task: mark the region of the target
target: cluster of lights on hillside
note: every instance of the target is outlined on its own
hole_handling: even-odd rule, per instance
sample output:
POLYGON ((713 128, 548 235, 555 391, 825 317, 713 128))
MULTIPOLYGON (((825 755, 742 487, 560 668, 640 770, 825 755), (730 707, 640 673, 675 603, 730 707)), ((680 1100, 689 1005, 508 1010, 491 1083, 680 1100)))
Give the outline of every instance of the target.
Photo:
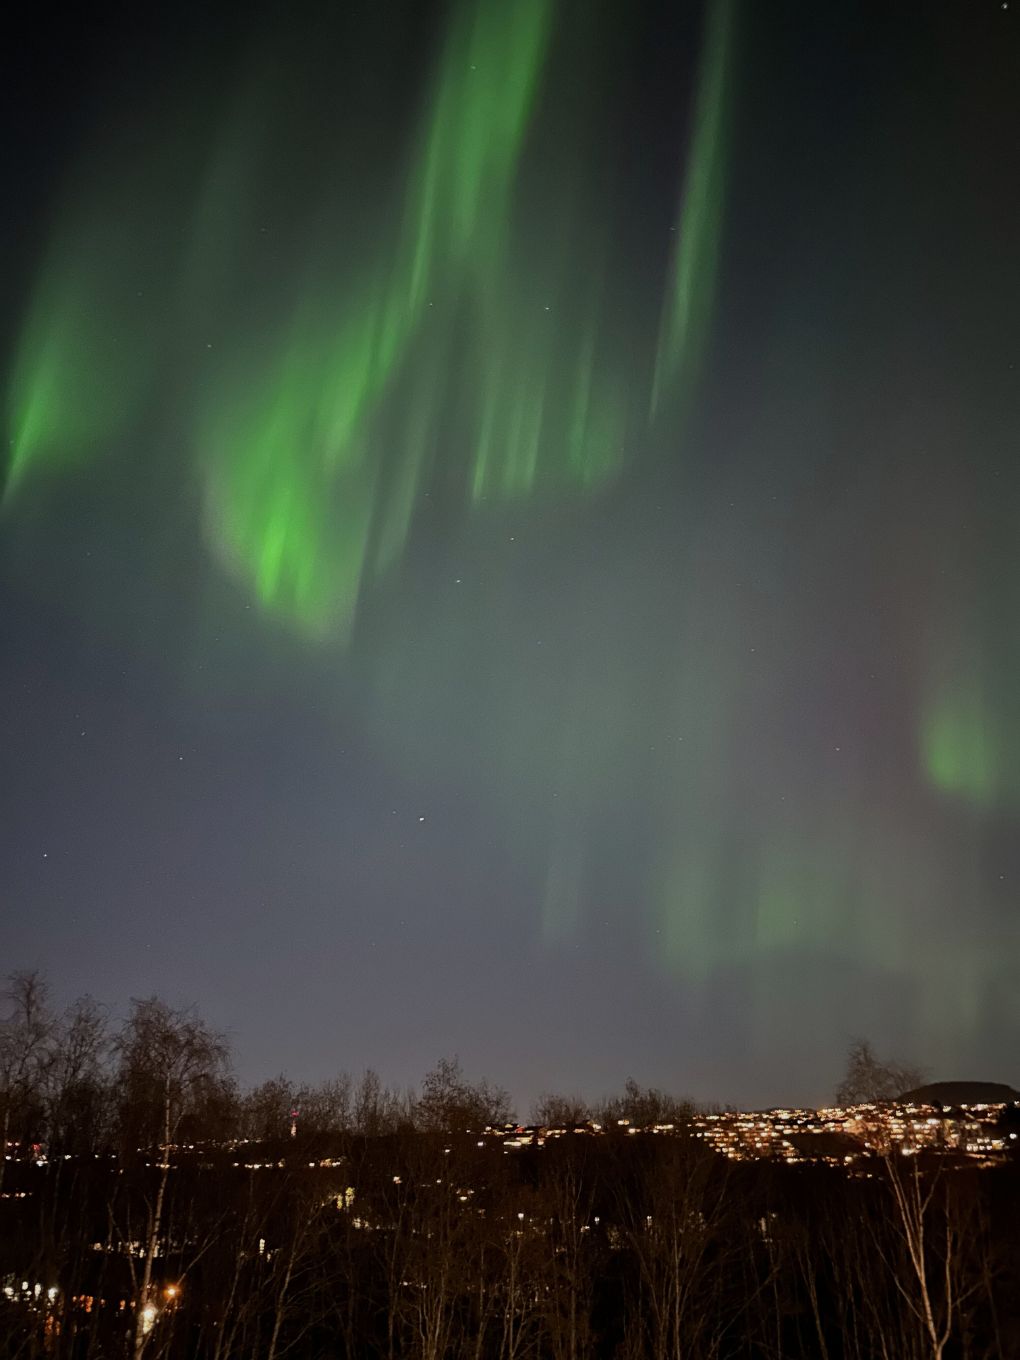
POLYGON ((695 1118, 696 1133, 717 1151, 734 1160, 770 1158, 792 1163, 819 1161, 849 1164, 868 1157, 894 1152, 907 1156, 923 1153, 948 1154, 981 1160, 995 1160, 1005 1155, 1018 1133, 1004 1131, 1000 1124, 1005 1104, 984 1104, 946 1109, 927 1104, 878 1102, 819 1109, 779 1109, 760 1112, 726 1112, 701 1115, 695 1118))
MULTIPOLYGON (((846 1107, 775 1109, 757 1112, 726 1111, 696 1114, 686 1127, 671 1123, 640 1125, 623 1118, 608 1128, 592 1120, 575 1126, 516 1125, 489 1126, 480 1131, 464 1130, 478 1149, 517 1155, 564 1137, 694 1136, 731 1161, 769 1160, 790 1164, 813 1162, 863 1169, 881 1156, 942 1155, 980 1165, 995 1165, 1015 1147, 1018 1133, 1005 1126, 1006 1103, 962 1105, 951 1108, 905 1101, 864 1103, 846 1107)), ((84 1294, 66 1299, 68 1309, 90 1313, 96 1306, 138 1311, 143 1331, 147 1334, 180 1301, 181 1283, 166 1283, 144 1301, 122 1298, 114 1302, 84 1294)), ((6 1300, 49 1315, 62 1307, 58 1285, 9 1277, 1 1287, 6 1300)), ((237 1139, 217 1148, 236 1154, 229 1170, 247 1172, 281 1170, 293 1164, 294 1158, 243 1156, 260 1145, 237 1139)), ((5 1160, 22 1163, 35 1171, 49 1165, 43 1148, 7 1143, 5 1160)), ((346 1213, 355 1208, 355 1187, 334 1185, 322 1202, 346 1213)), ((144 1252, 140 1241, 93 1243, 93 1250, 134 1256, 144 1252)), ((158 1150, 172 1169, 171 1157, 212 1152, 212 1147, 191 1144, 158 1150)), ((347 1163, 343 1156, 331 1156, 300 1163, 313 1171, 335 1171, 347 1163)), ((471 1205, 476 1192, 470 1187, 454 1185, 455 1198, 463 1206, 471 1205)), ((4 1198, 29 1198, 30 1188, 4 1192, 4 1198)), ((257 1255, 268 1259, 272 1252, 261 1238, 257 1255)), ((354 1227, 372 1227, 363 1217, 352 1217, 354 1227)), ((163 1256, 165 1244, 158 1244, 154 1256, 163 1256)), ((394 1174, 393 1185, 401 1186, 404 1178, 394 1174)), ((453 1143, 442 1149, 449 1156, 453 1143)))

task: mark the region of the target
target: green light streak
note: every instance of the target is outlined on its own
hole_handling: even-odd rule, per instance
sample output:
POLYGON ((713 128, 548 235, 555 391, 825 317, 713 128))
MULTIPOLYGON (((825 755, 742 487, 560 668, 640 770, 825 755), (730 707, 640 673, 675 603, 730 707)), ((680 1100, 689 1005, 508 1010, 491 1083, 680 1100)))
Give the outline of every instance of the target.
MULTIPOLYGON (((466 0, 454 14, 409 141, 402 183, 374 181, 354 229, 348 201, 362 188, 363 168, 326 164, 293 212, 276 258, 263 220, 281 218, 274 179, 310 117, 280 85, 267 49, 226 94, 218 122, 195 105, 150 153, 142 214, 124 196, 139 185, 135 149, 99 147, 103 175, 78 174, 75 211, 65 214, 31 296, 7 391, 10 449, 6 499, 36 473, 82 471, 126 439, 184 446, 204 491, 204 534, 213 553, 271 615, 318 639, 350 640, 362 592, 377 578, 398 569, 423 499, 440 483, 464 523, 504 502, 598 491, 620 470, 627 445, 642 438, 654 344, 647 331, 632 344, 619 338, 612 228, 597 211, 602 190, 568 148, 587 134, 594 97, 581 78, 560 111, 563 137, 542 143, 540 94, 553 49, 557 0, 466 0)), ((732 0, 718 0, 710 16, 675 277, 678 302, 660 340, 656 382, 673 379, 707 319, 717 243, 721 124, 732 0)), ((568 49, 592 73, 597 44, 568 49)))
POLYGON ((352 621, 371 521, 374 474, 366 455, 349 441, 342 446, 347 462, 339 468, 331 433, 346 412, 335 412, 321 401, 323 370, 313 367, 314 347, 295 345, 254 400, 243 406, 240 400, 216 410, 207 427, 207 438, 215 454, 208 460, 207 503, 215 543, 229 565, 239 566, 251 579, 260 600, 275 612, 300 624, 310 635, 323 636, 339 628, 342 635, 352 621))
MULTIPOLYGON (((350 632, 365 570, 383 570, 398 560, 410 526, 433 427, 441 406, 442 385, 427 394, 413 376, 416 360, 435 378, 435 349, 452 356, 453 320, 448 315, 423 333, 433 296, 454 300, 500 266, 509 200, 547 46, 552 11, 548 0, 527 0, 513 8, 486 2, 455 24, 441 64, 419 162, 412 172, 404 225, 391 259, 379 257, 359 282, 343 277, 323 295, 321 279, 255 385, 248 362, 230 392, 215 391, 200 441, 210 470, 210 526, 222 552, 252 581, 265 608, 291 618, 311 633, 350 632), (408 409, 405 429, 392 419, 392 405, 408 409)), ((518 407, 510 424, 514 478, 503 490, 529 485, 528 469, 536 455, 535 408, 518 407)))
POLYGON ((15 354, 7 400, 11 453, 4 496, 9 499, 32 474, 57 473, 84 466, 105 452, 137 416, 152 375, 153 345, 140 321, 147 306, 139 275, 128 270, 129 243, 115 225, 79 222, 54 243, 41 270, 15 354))
POLYGON ((708 335, 718 272, 725 187, 730 96, 728 90, 732 60, 734 17, 733 0, 712 0, 708 14, 706 39, 695 102, 693 138, 681 196, 666 299, 662 317, 651 400, 652 415, 656 414, 668 393, 686 398, 698 375, 708 335))
POLYGON ((995 739, 992 715, 982 693, 978 677, 975 673, 959 681, 949 690, 940 693, 924 712, 921 725, 921 749, 925 771, 932 785, 944 793, 958 795, 980 806, 994 806, 1000 790, 999 758, 1003 749, 995 739))

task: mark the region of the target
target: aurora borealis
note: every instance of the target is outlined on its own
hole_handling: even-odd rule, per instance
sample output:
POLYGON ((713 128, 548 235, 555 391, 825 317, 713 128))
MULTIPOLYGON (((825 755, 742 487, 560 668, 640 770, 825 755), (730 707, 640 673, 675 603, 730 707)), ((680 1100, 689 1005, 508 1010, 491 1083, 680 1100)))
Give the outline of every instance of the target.
MULTIPOLYGON (((552 0, 523 0, 516 5, 474 4, 453 11, 388 180, 364 211, 372 240, 362 244, 349 205, 362 187, 340 164, 309 185, 303 213, 331 224, 288 260, 277 287, 258 294, 251 323, 239 328, 236 295, 246 287, 229 258, 280 172, 270 142, 285 139, 257 110, 285 104, 268 75, 246 80, 215 136, 211 165, 194 169, 195 208, 185 216, 179 260, 166 255, 162 231, 139 222, 128 243, 141 259, 136 278, 124 277, 125 241, 74 224, 43 267, 16 355, 10 397, 13 457, 8 482, 10 496, 31 473, 101 457, 132 418, 179 345, 175 332, 199 322, 215 338, 215 371, 183 378, 193 428, 185 434, 203 491, 207 545, 250 588, 266 610, 325 640, 351 632, 361 590, 400 561, 417 502, 437 473, 437 444, 455 424, 461 465, 455 495, 476 505, 560 489, 592 490, 620 467, 629 423, 627 391, 672 384, 700 346, 709 316, 694 311, 714 272, 722 151, 712 131, 725 95, 717 70, 726 62, 728 1, 713 12, 687 176, 692 186, 679 213, 672 287, 657 361, 647 351, 629 364, 607 336, 606 253, 578 218, 593 207, 582 187, 563 180, 534 192, 530 211, 555 225, 555 243, 529 244, 523 162, 554 34, 552 0), (168 270, 174 282, 155 326, 143 282, 168 270)), ((89 183, 81 191, 84 221, 120 216, 125 205, 89 183)), ((329 115, 313 96, 290 115, 286 148, 329 115)), ((304 235, 308 221, 295 212, 294 234, 304 235)), ((126 181, 135 169, 125 157, 119 176, 126 181)))
POLYGON ((78 969, 190 999, 235 1033, 252 1073, 368 1063, 403 1081, 446 1051, 509 1082, 524 1101, 543 1087, 607 1090, 627 1074, 719 1101, 823 1098, 855 1033, 946 1075, 1014 1080, 1020 869, 1020 472, 1017 465, 1016 290, 1004 129, 1015 124, 1016 16, 996 5, 875 23, 860 6, 829 15, 790 0, 769 18, 744 0, 630 6, 561 0, 394 5, 123 12, 52 41, 29 34, 13 96, 24 137, 24 198, 7 229, 18 278, 5 297, 7 461, 0 522, 7 762, 4 957, 48 967, 69 992, 78 969))

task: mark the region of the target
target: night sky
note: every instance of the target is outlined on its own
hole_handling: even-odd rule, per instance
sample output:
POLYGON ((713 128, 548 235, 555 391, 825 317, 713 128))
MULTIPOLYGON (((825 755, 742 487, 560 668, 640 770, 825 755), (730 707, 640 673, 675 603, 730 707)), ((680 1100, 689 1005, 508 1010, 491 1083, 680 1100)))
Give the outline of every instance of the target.
POLYGON ((60 1000, 87 989, 115 1005, 157 991, 231 1034, 243 1080, 377 1068, 393 1084, 413 1082, 444 1053, 509 1087, 522 1113, 543 1088, 600 1096, 633 1076, 709 1102, 820 1102, 833 1092, 852 1035, 946 1077, 1018 1080, 1020 932, 1020 5, 552 0, 85 7, 66 22, 40 8, 6 37, 2 314, 7 455, 0 517, 1 965, 45 968, 60 1000))

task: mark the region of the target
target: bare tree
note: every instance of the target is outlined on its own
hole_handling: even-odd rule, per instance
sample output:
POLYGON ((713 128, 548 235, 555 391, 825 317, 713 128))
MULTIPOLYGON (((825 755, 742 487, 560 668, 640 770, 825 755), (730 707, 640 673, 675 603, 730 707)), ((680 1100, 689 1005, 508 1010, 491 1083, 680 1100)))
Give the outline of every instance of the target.
POLYGON ((149 1203, 143 1246, 141 1279, 136 1281, 133 1360, 141 1360, 156 1312, 153 1285, 153 1264, 159 1251, 172 1153, 183 1121, 226 1075, 228 1054, 225 1042, 190 1011, 173 1009, 156 997, 133 1001, 131 1013, 115 1043, 122 1105, 122 1132, 141 1146, 158 1148, 157 1176, 154 1195, 149 1203))
POLYGON ((672 1139, 659 1141, 645 1161, 637 1192, 632 1187, 620 1205, 620 1220, 627 1225, 626 1238, 638 1267, 641 1286, 641 1307, 636 1310, 646 1327, 652 1355, 672 1360, 692 1354, 715 1354, 719 1340, 715 1332, 725 1314, 716 1297, 721 1281, 720 1263, 725 1252, 731 1251, 732 1226, 725 1221, 731 1204, 724 1192, 726 1171, 717 1169, 713 1155, 693 1140, 672 1139))
POLYGON ((352 1118, 354 1131, 366 1137, 376 1137, 394 1132, 403 1127, 410 1127, 413 1117, 414 1100, 411 1095, 403 1096, 383 1085, 377 1073, 372 1069, 366 1069, 353 1094, 352 1118))
POLYGON ((317 1321, 314 1267, 321 1254, 320 1242, 324 1204, 334 1204, 343 1180, 333 1171, 324 1176, 317 1170, 288 1172, 275 1211, 266 1230, 271 1234, 272 1250, 267 1252, 269 1273, 261 1288, 271 1307, 269 1334, 264 1350, 266 1360, 274 1360, 299 1347, 304 1337, 317 1321))
POLYGON ((56 1021, 49 1004, 47 985, 38 971, 17 971, 9 975, 6 995, 7 1013, 0 1025, 0 1154, 0 1190, 3 1183, 7 1144, 13 1132, 22 1137, 37 1131, 32 1128, 32 1119, 41 1121, 43 1113, 43 1089, 48 1071, 52 1063, 56 1021))
POLYGON ((263 1082, 246 1093, 241 1104, 242 1132, 245 1137, 257 1141, 271 1140, 286 1137, 290 1126, 291 1111, 297 1108, 298 1094, 292 1083, 283 1074, 263 1082))
POLYGON ((642 1088, 634 1078, 628 1078, 622 1095, 606 1099, 597 1111, 599 1121, 611 1129, 623 1120, 636 1128, 648 1129, 663 1125, 683 1125, 688 1123, 695 1109, 689 1100, 675 1097, 655 1087, 642 1088))
POLYGON ((920 1157, 898 1155, 894 1150, 885 1159, 888 1184, 896 1209, 896 1221, 909 1267, 905 1272, 899 1258, 890 1259, 893 1282, 907 1307, 919 1323, 931 1360, 941 1360, 951 1336, 959 1300, 958 1280, 961 1243, 951 1201, 939 1170, 923 1171, 920 1157))
POLYGON ((836 1103, 843 1106, 894 1100, 905 1092, 922 1084, 925 1074, 920 1068, 895 1060, 880 1060, 868 1039, 859 1038, 852 1041, 848 1050, 845 1074, 836 1092, 836 1103))
POLYGON ((311 1086, 302 1087, 296 1092, 295 1105, 299 1112, 299 1127, 306 1132, 323 1133, 341 1133, 350 1130, 353 1119, 353 1084, 349 1074, 342 1072, 336 1077, 311 1086))
POLYGON ((46 1076, 47 1118, 50 1142, 65 1153, 97 1151, 107 1132, 108 1082, 104 1064, 109 1045, 106 1010, 86 994, 74 1002, 64 1012, 55 1028, 53 1060, 49 1064, 46 1076))
POLYGON ((542 1241, 545 1251, 543 1273, 547 1284, 543 1321, 545 1341, 554 1360, 578 1360, 592 1351, 591 1307, 594 1284, 594 1264, 592 1246, 593 1186, 570 1148, 566 1149, 543 1176, 544 1201, 542 1208, 544 1219, 542 1241))
POLYGON ((590 1107, 580 1096, 569 1096, 543 1092, 532 1107, 531 1118, 533 1123, 548 1128, 558 1128, 571 1129, 579 1127, 591 1120, 592 1114, 590 1107))
POLYGON ((512 1118, 508 1093, 503 1089, 490 1085, 485 1079, 470 1084, 465 1078, 458 1058, 442 1058, 424 1079, 416 1110, 416 1123, 425 1130, 460 1133, 478 1131, 488 1126, 505 1124, 512 1118))

